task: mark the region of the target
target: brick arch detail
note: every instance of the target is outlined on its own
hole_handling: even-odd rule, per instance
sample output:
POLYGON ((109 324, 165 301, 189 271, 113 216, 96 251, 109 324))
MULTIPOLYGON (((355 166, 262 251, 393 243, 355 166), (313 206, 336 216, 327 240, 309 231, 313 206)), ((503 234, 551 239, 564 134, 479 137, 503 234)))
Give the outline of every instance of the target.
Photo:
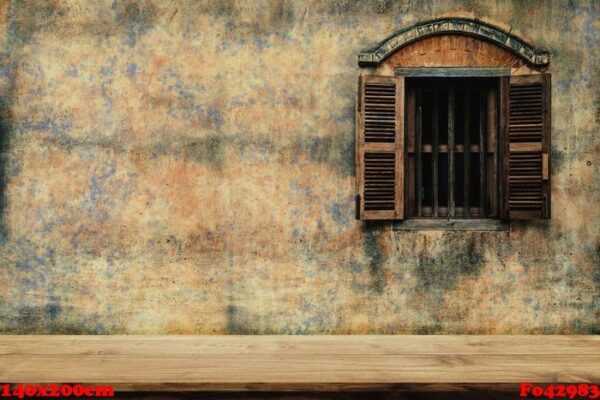
MULTIPOLYGON (((438 46, 446 45, 444 37, 448 39, 448 46, 456 45, 455 37, 468 37, 473 40, 461 40, 471 45, 477 43, 475 51, 493 52, 490 48, 499 48, 498 55, 508 53, 530 65, 540 67, 548 64, 550 60, 549 52, 536 48, 519 38, 496 27, 475 20, 459 19, 440 19, 419 24, 397 32, 380 43, 372 49, 360 52, 358 58, 360 67, 377 67, 384 61, 411 44, 423 42, 430 46, 435 46, 435 40, 439 39, 438 46)), ((455 50, 449 46, 448 50, 455 50)))

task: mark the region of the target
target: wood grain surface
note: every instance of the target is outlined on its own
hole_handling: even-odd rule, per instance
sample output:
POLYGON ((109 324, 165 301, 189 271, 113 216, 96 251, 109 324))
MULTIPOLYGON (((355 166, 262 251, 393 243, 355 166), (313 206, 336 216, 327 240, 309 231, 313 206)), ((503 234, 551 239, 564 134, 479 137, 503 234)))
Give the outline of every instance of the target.
POLYGON ((524 381, 539 382, 600 382, 600 336, 286 336, 7 336, 0 336, 0 383, 52 383, 67 382, 113 384, 118 391, 163 390, 177 391, 206 390, 345 390, 372 388, 383 389, 400 385, 438 385, 442 388, 474 384, 510 384, 524 381))

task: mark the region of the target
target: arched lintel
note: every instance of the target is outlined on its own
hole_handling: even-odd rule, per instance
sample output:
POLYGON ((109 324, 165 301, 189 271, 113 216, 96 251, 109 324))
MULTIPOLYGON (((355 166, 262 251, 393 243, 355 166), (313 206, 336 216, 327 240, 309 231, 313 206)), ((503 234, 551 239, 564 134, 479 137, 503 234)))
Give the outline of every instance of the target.
POLYGON ((537 48, 517 37, 496 27, 477 20, 458 18, 444 18, 417 24, 405 29, 398 31, 380 43, 372 49, 360 52, 358 56, 359 67, 376 67, 384 60, 400 48, 422 38, 435 35, 452 34, 462 34, 477 37, 495 44, 519 56, 533 66, 543 66, 549 64, 550 56, 548 52, 537 48))

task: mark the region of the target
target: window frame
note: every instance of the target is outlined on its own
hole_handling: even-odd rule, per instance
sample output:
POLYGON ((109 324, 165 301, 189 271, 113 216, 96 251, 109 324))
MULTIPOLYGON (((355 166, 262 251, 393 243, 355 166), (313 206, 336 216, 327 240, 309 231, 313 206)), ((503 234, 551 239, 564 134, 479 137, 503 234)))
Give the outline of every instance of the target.
MULTIPOLYGON (((461 221, 466 221, 469 227, 473 221, 498 221, 505 223, 514 220, 551 220, 551 86, 550 53, 542 48, 535 47, 518 37, 497 27, 473 19, 457 18, 443 18, 422 22, 395 32, 373 47, 358 53, 359 79, 359 91, 357 99, 356 140, 356 219, 409 225, 407 221, 415 221, 414 217, 407 219, 404 210, 407 200, 405 190, 396 190, 389 181, 392 165, 380 155, 396 152, 395 173, 398 177, 405 176, 406 163, 398 161, 405 156, 398 147, 404 146, 404 107, 396 107, 395 148, 381 138, 388 137, 390 116, 383 112, 377 114, 379 100, 389 99, 389 93, 377 93, 373 90, 368 98, 364 98, 364 79, 385 79, 396 83, 396 94, 405 91, 406 77, 419 75, 425 77, 470 77, 475 76, 498 77, 499 83, 495 96, 499 104, 497 112, 498 179, 501 183, 497 187, 499 220, 481 219, 435 219, 454 226, 461 221), (363 101, 369 100, 370 115, 364 116, 363 101), (368 144, 364 137, 366 121, 370 128, 368 144), (392 193, 395 201, 394 211, 389 207, 392 193), (371 153, 369 165, 364 162, 366 153, 371 153)), ((432 221, 423 217, 420 221, 432 221)), ((403 180, 399 186, 406 187, 403 180)), ((406 101, 403 94, 399 99, 406 101)))

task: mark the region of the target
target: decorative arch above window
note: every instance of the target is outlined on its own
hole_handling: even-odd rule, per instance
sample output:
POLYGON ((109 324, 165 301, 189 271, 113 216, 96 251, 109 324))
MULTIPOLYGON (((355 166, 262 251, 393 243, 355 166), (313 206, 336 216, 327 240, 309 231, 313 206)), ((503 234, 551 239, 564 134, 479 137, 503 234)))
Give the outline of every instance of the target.
POLYGON ((442 19, 419 24, 396 33, 371 50, 359 54, 360 77, 357 104, 356 155, 357 217, 364 220, 443 219, 549 219, 551 215, 550 202, 550 93, 549 54, 500 29, 478 21, 462 19, 442 19))
POLYGON ((430 36, 459 34, 471 36, 488 41, 521 57, 533 66, 544 66, 549 63, 550 57, 548 52, 534 47, 513 35, 498 28, 476 20, 457 19, 440 19, 421 23, 395 33, 380 43, 372 49, 360 52, 358 58, 360 67, 376 67, 384 60, 403 47, 413 42, 430 36))

